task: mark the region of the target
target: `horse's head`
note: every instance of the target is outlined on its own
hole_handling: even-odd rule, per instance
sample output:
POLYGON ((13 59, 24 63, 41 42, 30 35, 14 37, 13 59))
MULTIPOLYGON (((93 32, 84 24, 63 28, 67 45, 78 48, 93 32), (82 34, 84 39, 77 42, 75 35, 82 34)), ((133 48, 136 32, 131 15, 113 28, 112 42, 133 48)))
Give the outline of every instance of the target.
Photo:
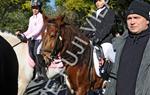
POLYGON ((64 25, 63 21, 63 17, 61 16, 54 18, 48 20, 46 27, 46 31, 44 33, 43 31, 42 39, 43 37, 42 44, 41 53, 43 56, 47 64, 50 63, 50 60, 56 57, 57 57, 59 51, 62 47, 63 43, 62 45, 62 33, 63 35, 62 26, 64 25))
MULTIPOLYGON (((47 30, 48 31, 44 32, 42 39, 43 37, 43 42, 41 50, 42 51, 41 53, 43 56, 46 62, 46 63, 50 63, 51 59, 52 59, 56 58, 59 53, 62 58, 74 64, 78 62, 81 58, 77 58, 78 53, 79 55, 84 54, 85 57, 85 53, 84 51, 88 52, 90 47, 89 43, 89 39, 83 35, 82 34, 79 30, 80 29, 70 24, 64 22, 63 19, 65 17, 60 16, 55 18, 49 20, 47 26, 47 30), (71 55, 73 56, 70 56, 71 55)), ((83 55, 81 56, 83 57, 83 55)))

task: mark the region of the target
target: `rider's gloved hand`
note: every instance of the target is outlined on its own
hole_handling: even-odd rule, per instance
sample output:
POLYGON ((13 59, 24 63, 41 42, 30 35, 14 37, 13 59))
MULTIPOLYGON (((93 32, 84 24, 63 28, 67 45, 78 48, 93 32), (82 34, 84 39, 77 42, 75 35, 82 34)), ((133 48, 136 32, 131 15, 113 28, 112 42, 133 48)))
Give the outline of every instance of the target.
POLYGON ((21 31, 17 31, 16 34, 17 36, 22 42, 27 43, 27 39, 25 35, 21 33, 19 32, 21 31))

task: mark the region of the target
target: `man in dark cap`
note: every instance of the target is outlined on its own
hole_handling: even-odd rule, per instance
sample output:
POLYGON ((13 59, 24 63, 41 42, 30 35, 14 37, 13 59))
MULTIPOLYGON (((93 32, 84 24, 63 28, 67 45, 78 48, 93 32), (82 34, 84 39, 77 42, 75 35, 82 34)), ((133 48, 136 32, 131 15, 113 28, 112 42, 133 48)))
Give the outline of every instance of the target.
POLYGON ((107 86, 106 92, 105 95, 150 95, 150 49, 150 29, 149 25, 150 21, 150 5, 147 3, 143 1, 139 1, 135 0, 137 1, 132 1, 126 12, 126 19, 128 31, 124 32, 124 34, 120 37, 115 40, 116 44, 116 56, 115 63, 112 70, 113 75, 113 78, 110 78, 110 82, 107 86))

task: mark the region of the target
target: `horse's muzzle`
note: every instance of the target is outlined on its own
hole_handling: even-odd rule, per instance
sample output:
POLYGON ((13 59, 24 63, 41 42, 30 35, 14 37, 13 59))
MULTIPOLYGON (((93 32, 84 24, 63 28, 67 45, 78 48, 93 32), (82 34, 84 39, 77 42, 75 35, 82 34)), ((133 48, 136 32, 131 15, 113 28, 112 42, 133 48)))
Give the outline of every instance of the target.
POLYGON ((50 57, 50 53, 48 52, 42 52, 41 55, 42 55, 44 60, 45 60, 45 64, 48 65, 52 62, 52 58, 50 57))

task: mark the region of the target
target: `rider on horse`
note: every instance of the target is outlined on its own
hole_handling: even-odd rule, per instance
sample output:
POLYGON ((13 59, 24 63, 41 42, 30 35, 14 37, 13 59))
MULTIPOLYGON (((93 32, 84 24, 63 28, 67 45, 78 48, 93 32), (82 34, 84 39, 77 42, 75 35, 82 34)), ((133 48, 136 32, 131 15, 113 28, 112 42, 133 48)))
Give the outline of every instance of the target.
POLYGON ((46 79, 46 80, 48 79, 46 75, 45 65, 42 57, 40 54, 40 45, 42 37, 41 33, 43 30, 44 24, 44 20, 41 8, 42 6, 42 4, 40 0, 33 0, 31 1, 31 5, 33 13, 34 14, 30 17, 29 21, 29 25, 27 31, 23 33, 20 33, 20 31, 16 32, 16 33, 21 40, 21 41, 26 42, 26 40, 28 40, 29 50, 30 57, 34 60, 35 64, 36 75, 35 78, 39 80, 39 79, 43 78, 41 79, 46 79))
POLYGON ((101 63, 100 68, 100 75, 106 80, 108 80, 109 74, 111 67, 112 64, 110 64, 113 63, 114 63, 115 57, 115 51, 114 53, 113 47, 111 43, 112 43, 113 34, 111 33, 111 29, 115 19, 114 20, 115 16, 114 12, 110 9, 109 10, 108 4, 107 4, 109 0, 94 0, 94 2, 97 8, 96 14, 96 18, 99 19, 101 16, 101 14, 105 14, 106 13, 106 14, 103 19, 103 22, 100 24, 103 24, 101 28, 103 29, 98 28, 95 34, 95 38, 94 36, 95 39, 93 40, 96 44, 101 46, 103 52, 103 56, 98 57, 100 58, 99 60, 100 65, 101 63), (105 59, 110 61, 112 63, 110 63, 106 64, 103 63, 102 58, 104 58, 105 59), (99 33, 101 32, 105 32, 105 34, 101 36, 99 33), (107 16, 110 14, 111 14, 111 17, 107 16), (107 19, 109 18, 109 20, 105 20, 107 19), (109 12, 106 12, 107 10, 109 12), (99 57, 103 57, 101 58, 99 57))
MULTIPOLYGON (((86 24, 81 28, 86 36, 91 39, 93 47, 97 57, 99 58, 99 70, 97 70, 97 75, 104 78, 106 80, 108 80, 109 75, 108 74, 109 71, 107 70, 112 64, 104 64, 104 60, 103 62, 102 59, 106 59, 111 61, 113 63, 115 58, 115 53, 113 49, 113 47, 111 43, 112 37, 113 39, 113 34, 111 33, 111 29, 114 23, 115 17, 115 13, 110 9, 109 8, 108 4, 107 4, 109 0, 93 0, 93 1, 96 6, 97 10, 93 12, 89 18, 87 19, 89 20, 88 24, 86 24), (92 29, 88 29, 91 27, 92 27, 92 29), (86 28, 83 28, 85 27, 86 25, 86 28), (108 65, 110 66, 105 66, 108 65)), ((94 55, 93 56, 94 58, 94 55)))
MULTIPOLYGON (((96 74, 100 77, 102 77, 105 81, 103 83, 103 88, 96 91, 96 93, 100 93, 100 95, 103 95, 105 92, 105 82, 107 82, 110 76, 109 75, 112 67, 112 63, 114 63, 115 57, 115 52, 113 48, 112 41, 111 41, 114 36, 113 35, 111 30, 113 25, 114 25, 115 19, 115 13, 110 9, 109 8, 108 4, 107 4, 109 0, 93 0, 94 3, 97 9, 94 11, 89 19, 92 25, 87 25, 86 27, 94 27, 92 31, 86 30, 86 29, 82 32, 91 39, 93 47, 93 58, 95 66, 96 74)), ((89 92, 90 94, 92 93, 90 92, 89 92)))

